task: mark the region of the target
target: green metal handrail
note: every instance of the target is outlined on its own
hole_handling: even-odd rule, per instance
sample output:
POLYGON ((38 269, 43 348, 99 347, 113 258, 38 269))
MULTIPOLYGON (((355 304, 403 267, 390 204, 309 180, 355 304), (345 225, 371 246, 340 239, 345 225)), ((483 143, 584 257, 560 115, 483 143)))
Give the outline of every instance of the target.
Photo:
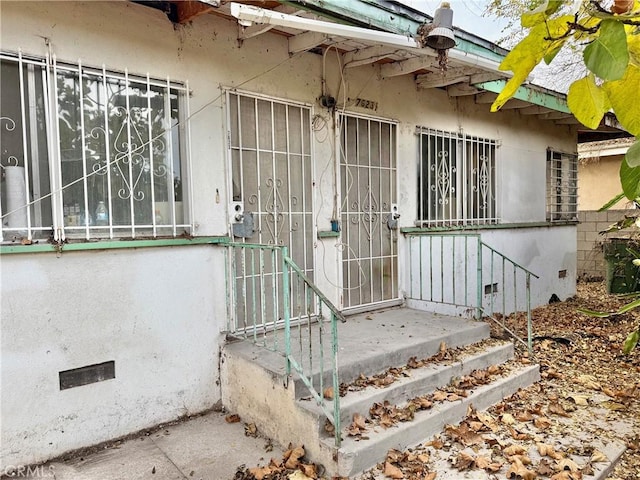
POLYGON ((532 356, 532 339, 533 331, 531 313, 531 277, 540 278, 534 273, 482 241, 480 234, 414 232, 406 234, 409 241, 409 265, 410 275, 408 293, 408 298, 417 300, 475 309, 477 319, 488 318, 499 325, 515 339, 527 347, 532 356), (505 325, 504 319, 510 313, 516 314, 523 311, 527 314, 527 342, 505 325), (474 262, 476 295, 474 299, 469 290, 474 262), (507 283, 513 281, 512 289, 513 297, 512 306, 507 303, 507 283), (523 308, 519 309, 518 290, 524 290, 525 296, 523 308), (499 296, 502 301, 497 303, 494 298, 499 296), (502 292, 498 292, 498 284, 502 285, 502 292), (425 257, 424 249, 428 249, 428 258, 425 257), (490 261, 486 262, 487 251, 490 261), (425 286, 428 282, 428 292, 425 286), (417 262, 413 259, 417 255, 417 262))
MULTIPOLYGON (((309 291, 317 297, 318 303, 317 322, 319 330, 319 349, 321 370, 319 376, 319 389, 315 388, 313 382, 313 371, 311 367, 309 374, 305 374, 305 370, 299 361, 294 358, 291 349, 290 332, 291 326, 290 322, 285 322, 285 336, 287 367, 288 375, 293 367, 317 403, 323 410, 334 427, 335 446, 340 448, 341 440, 339 381, 338 368, 338 338, 337 321, 345 322, 344 316, 288 255, 287 248, 283 246, 283 268, 285 283, 288 287, 291 273, 304 283, 306 292, 309 291), (324 331, 323 305, 330 311, 330 325, 331 371, 332 394, 330 399, 332 404, 331 411, 327 406, 327 400, 324 394, 324 355, 325 347, 323 341, 324 331)), ((309 359, 313 359, 312 343, 309 341, 309 359)))
POLYGON ((334 427, 335 444, 338 448, 341 442, 340 407, 338 365, 338 340, 337 321, 345 321, 343 315, 321 291, 313 281, 295 262, 289 255, 287 247, 233 242, 228 244, 231 252, 230 257, 230 306, 234 323, 229 325, 230 332, 283 355, 288 379, 294 370, 334 427), (331 376, 332 395, 325 395, 325 374, 331 376), (278 327, 283 327, 284 339, 282 346, 278 341, 278 327), (330 322, 326 322, 324 312, 328 310, 330 322), (266 294, 271 286, 271 295, 266 294), (326 323, 331 323, 327 332, 326 323), (326 357, 330 357, 330 361, 325 361, 326 357))

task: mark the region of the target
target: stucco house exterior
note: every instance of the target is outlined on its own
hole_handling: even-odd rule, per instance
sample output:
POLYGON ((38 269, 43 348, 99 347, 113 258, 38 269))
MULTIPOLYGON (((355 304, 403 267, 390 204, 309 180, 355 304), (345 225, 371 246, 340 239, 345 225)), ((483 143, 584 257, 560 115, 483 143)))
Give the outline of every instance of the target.
MULTIPOLYGON (((308 1, 294 2, 167 1, 1 2, 1 303, 1 460, 4 466, 40 462, 67 451, 108 440, 184 415, 206 410, 225 397, 219 356, 228 336, 256 325, 251 306, 272 316, 256 320, 267 329, 283 319, 278 296, 286 287, 271 257, 251 253, 242 244, 286 247, 293 263, 342 314, 405 305, 447 313, 476 315, 484 298, 512 297, 517 274, 484 269, 495 253, 477 259, 479 241, 538 279, 527 277, 531 306, 545 304, 554 293, 562 299, 574 295, 576 281, 577 125, 560 94, 527 85, 495 115, 488 108, 509 75, 497 68, 506 51, 466 31, 455 30, 457 45, 440 62, 436 51, 413 40, 418 26, 432 19, 395 1, 308 1), (445 285, 455 274, 468 279, 460 301, 461 283, 445 285), (449 239, 452 233, 469 240, 469 248, 449 239), (333 31, 331 25, 353 28, 333 31)), ((520 309, 523 296, 517 301, 502 313, 520 309)))

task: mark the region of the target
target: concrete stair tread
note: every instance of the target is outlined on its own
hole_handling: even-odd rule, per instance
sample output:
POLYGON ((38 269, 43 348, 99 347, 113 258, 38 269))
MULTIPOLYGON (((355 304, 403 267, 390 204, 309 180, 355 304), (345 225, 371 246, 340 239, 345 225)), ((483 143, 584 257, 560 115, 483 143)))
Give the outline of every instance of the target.
MULTIPOLYGON (((468 406, 472 405, 479 410, 485 409, 522 388, 539 380, 539 370, 537 365, 515 367, 508 376, 498 378, 490 383, 476 388, 465 398, 452 402, 437 403, 431 409, 416 412, 413 421, 399 423, 387 429, 379 426, 369 430, 367 440, 359 440, 353 437, 343 436, 343 442, 339 451, 340 475, 349 476, 371 467, 384 458, 389 449, 403 450, 409 447, 420 443, 438 433, 448 424, 455 424, 462 420, 466 414, 468 406)), ((329 447, 333 439, 323 439, 329 447)))
MULTIPOLYGON (((352 419, 354 413, 359 413, 365 416, 373 403, 381 403, 386 400, 396 405, 416 396, 434 392, 437 388, 449 383, 452 378, 468 374, 477 369, 481 369, 491 365, 502 364, 513 357, 513 343, 505 342, 471 353, 462 352, 457 360, 452 360, 426 365, 420 368, 409 370, 409 376, 399 378, 393 383, 385 387, 368 386, 362 390, 349 392, 340 399, 341 415, 341 423, 344 425, 352 419)), ((314 413, 320 418, 324 415, 321 409, 313 400, 298 400, 300 407, 314 413)))

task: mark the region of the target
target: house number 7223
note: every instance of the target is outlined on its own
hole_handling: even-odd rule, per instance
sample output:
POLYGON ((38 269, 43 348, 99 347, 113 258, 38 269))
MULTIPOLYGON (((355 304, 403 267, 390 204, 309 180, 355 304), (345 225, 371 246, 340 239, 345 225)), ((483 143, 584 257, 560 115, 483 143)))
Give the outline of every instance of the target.
POLYGON ((355 106, 373 110, 377 111, 378 106, 378 102, 360 98, 356 98, 355 101, 355 106))

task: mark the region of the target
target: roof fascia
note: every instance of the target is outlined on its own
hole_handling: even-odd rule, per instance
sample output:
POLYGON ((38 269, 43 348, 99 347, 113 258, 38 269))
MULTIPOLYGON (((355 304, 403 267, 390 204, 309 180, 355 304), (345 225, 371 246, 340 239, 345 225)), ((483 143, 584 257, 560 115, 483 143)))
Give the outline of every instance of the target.
MULTIPOLYGON (((563 95, 555 92, 549 92, 530 86, 520 86, 512 98, 522 100, 532 104, 548 108, 560 112, 572 114, 563 95)), ((507 80, 495 80, 493 81, 479 83, 474 85, 477 88, 487 91, 499 94, 504 88, 506 84, 507 80)))
MULTIPOLYGON (((396 2, 385 0, 306 0, 302 1, 288 0, 281 0, 281 3, 309 10, 324 16, 340 20, 354 25, 371 27, 402 35, 414 36, 422 23, 431 21, 432 17, 423 15, 396 2)), ((455 29, 457 44, 455 48, 463 52, 480 56, 494 61, 501 62, 507 51, 477 36, 477 42, 471 41, 474 36, 463 30, 455 29)))

